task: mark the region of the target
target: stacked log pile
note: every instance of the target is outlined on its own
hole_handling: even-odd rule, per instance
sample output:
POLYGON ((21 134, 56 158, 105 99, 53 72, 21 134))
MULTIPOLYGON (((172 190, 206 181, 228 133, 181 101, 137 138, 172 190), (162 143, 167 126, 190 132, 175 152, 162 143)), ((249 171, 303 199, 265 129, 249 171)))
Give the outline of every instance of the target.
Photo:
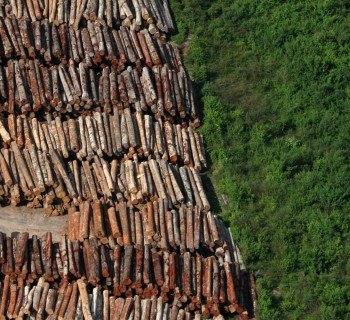
POLYGON ((0 11, 1 17, 7 17, 19 20, 28 19, 33 23, 43 20, 47 20, 52 24, 58 26, 64 24, 72 26, 75 30, 90 21, 98 21, 110 27, 116 28, 123 26, 137 30, 144 26, 154 33, 167 32, 174 30, 174 26, 168 4, 168 0, 120 0, 116 1, 108 0, 99 1, 95 0, 73 0, 71 1, 61 0, 4 0, 0 4, 0 11))
POLYGON ((176 250, 182 253, 189 251, 192 253, 199 251, 207 252, 216 250, 216 246, 227 248, 230 238, 228 230, 224 225, 221 220, 210 212, 203 212, 198 207, 192 208, 181 207, 177 210, 171 210, 165 209, 167 201, 160 199, 157 201, 149 202, 139 210, 132 206, 128 207, 126 202, 120 202, 116 204, 104 204, 99 201, 94 202, 92 205, 88 202, 83 202, 80 207, 80 211, 73 207, 68 210, 68 237, 71 241, 76 240, 84 241, 90 237, 94 237, 105 244, 110 244, 112 248, 116 244, 122 246, 133 245, 142 247, 146 245, 155 248, 166 250, 176 250))
POLYGON ((63 236, 61 243, 53 244, 51 233, 47 233, 42 237, 32 236, 31 240, 28 233, 23 233, 13 238, 0 235, 0 259, 1 272, 4 277, 0 310, 0 317, 6 315, 11 318, 27 314, 35 314, 41 318, 56 312, 63 320, 65 313, 71 309, 84 308, 95 315, 95 319, 101 319, 102 310, 96 315, 96 305, 108 305, 116 299, 123 302, 122 296, 128 299, 141 299, 145 304, 158 299, 162 306, 166 303, 175 310, 182 309, 186 312, 202 314, 204 316, 219 316, 222 308, 228 312, 236 312, 244 319, 247 313, 239 306, 235 290, 235 283, 229 247, 234 248, 234 244, 230 242, 222 246, 216 244, 216 250, 205 255, 192 254, 188 251, 180 254, 175 251, 152 249, 148 245, 114 244, 106 247, 98 238, 91 237, 81 242, 77 240, 72 241, 63 236), (84 305, 79 307, 79 293, 84 305), (90 295, 94 298, 85 300, 84 296, 90 295), (91 295, 89 288, 93 288, 91 295))
POLYGON ((164 121, 160 118, 156 121, 149 115, 136 110, 134 114, 130 108, 119 110, 114 106, 113 113, 95 112, 74 118, 58 116, 53 117, 49 113, 44 121, 40 121, 37 117, 29 119, 23 116, 10 115, 0 121, 0 144, 5 148, 10 147, 12 141, 17 142, 19 149, 25 149, 34 144, 37 151, 48 153, 53 150, 59 153, 63 158, 84 159, 90 160, 96 155, 102 158, 116 156, 120 158, 123 156, 128 159, 132 159, 135 153, 138 158, 149 157, 166 159, 174 164, 178 163, 186 165, 200 171, 207 166, 203 137, 195 130, 184 122, 180 124, 175 124, 170 121, 164 121))
POLYGON ((195 124, 199 122, 197 116, 198 112, 195 105, 193 94, 189 89, 191 85, 188 77, 181 66, 179 73, 169 69, 167 65, 161 66, 155 66, 151 69, 146 66, 138 71, 130 66, 120 74, 113 66, 96 69, 89 67, 83 62, 76 64, 71 60, 66 64, 55 65, 48 68, 40 64, 39 59, 27 60, 9 60, 4 68, 0 68, 0 92, 1 110, 10 113, 20 113, 27 114, 32 112, 31 117, 35 116, 34 112, 41 110, 73 115, 83 113, 90 109, 103 110, 109 114, 114 106, 120 110, 130 107, 138 112, 151 112, 156 119, 162 118, 174 122, 174 117, 178 116, 182 119, 189 117, 195 124))
POLYGON ((255 285, 246 270, 239 250, 233 241, 230 231, 219 218, 210 212, 210 205, 201 177, 201 171, 207 167, 203 137, 196 129, 200 124, 191 79, 184 69, 178 49, 166 41, 166 34, 174 29, 167 0, 0 0, 0 204, 15 206, 25 204, 31 208, 42 208, 47 216, 68 214, 68 225, 60 243, 54 243, 49 232, 41 237, 27 233, 7 235, 0 233, 0 319, 199 319, 203 317, 221 319, 228 314, 234 314, 246 320, 255 285))
POLYGON ((0 195, 5 203, 15 205, 27 200, 29 207, 44 207, 48 216, 54 211, 60 213, 84 200, 98 200, 101 196, 107 200, 130 201, 132 205, 141 205, 150 200, 163 199, 169 201, 166 209, 179 206, 183 203, 189 206, 197 205, 200 209, 209 210, 210 206, 198 170, 206 166, 202 137, 190 127, 186 128, 166 122, 158 121, 154 122, 149 115, 143 117, 142 113, 131 114, 130 109, 123 109, 120 117, 117 110, 113 115, 97 112, 92 115, 63 121, 60 116, 41 123, 35 118, 29 120, 25 117, 9 115, 6 121, 0 121, 0 134, 3 146, 0 152, 1 163, 0 168, 1 179, 0 188, 0 195))
POLYGON ((71 59, 76 63, 84 62, 88 66, 102 66, 109 63, 122 71, 126 66, 131 65, 139 68, 143 65, 151 66, 168 64, 170 68, 178 70, 182 64, 178 50, 165 41, 164 37, 153 34, 146 29, 132 30, 121 26, 119 30, 107 26, 99 21, 88 21, 85 27, 75 30, 66 24, 58 26, 53 25, 46 19, 34 22, 24 19, 19 21, 13 18, 5 18, 4 20, 0 19, 1 28, 0 39, 0 57, 3 64, 11 59, 20 58, 24 60, 38 58, 45 67, 61 63, 66 65, 71 59))
POLYGON ((4 289, 7 297, 9 297, 9 304, 4 306, 0 311, 3 318, 7 316, 8 319, 24 319, 30 316, 36 319, 42 319, 46 318, 55 319, 119 319, 123 320, 132 319, 195 319, 200 319, 204 316, 208 319, 225 319, 219 314, 210 318, 208 314, 207 310, 197 311, 193 318, 188 307, 173 305, 172 306, 161 297, 153 296, 149 298, 144 298, 137 295, 124 298, 120 297, 115 299, 108 291, 98 288, 94 288, 92 293, 88 293, 85 283, 80 279, 71 283, 63 282, 60 287, 52 288, 49 282, 45 282, 44 278, 40 278, 37 285, 24 285, 23 280, 13 281, 10 285, 8 276, 7 276, 4 289))
MULTIPOLYGON (((41 319, 44 312, 48 313, 52 318, 65 319, 164 319, 191 319, 191 313, 185 309, 174 306, 170 307, 168 303, 164 303, 161 297, 145 298, 141 298, 137 295, 133 297, 121 298, 108 297, 106 290, 102 291, 96 288, 92 294, 88 294, 82 282, 79 280, 71 285, 67 285, 66 287, 69 294, 62 294, 62 289, 48 289, 47 283, 44 283, 43 289, 39 288, 43 293, 39 297, 39 305, 34 299, 38 286, 32 287, 27 286, 23 288, 25 300, 22 305, 19 305, 19 318, 23 320, 23 315, 31 314, 35 314, 37 318, 41 319), (55 298, 60 302, 60 306, 52 306, 55 298), (73 300, 66 300, 69 295, 73 300)), ((194 319, 202 319, 202 313, 196 312, 194 319)), ((214 319, 224 319, 221 315, 211 318, 214 319)), ((13 317, 17 314, 14 308, 13 317)))

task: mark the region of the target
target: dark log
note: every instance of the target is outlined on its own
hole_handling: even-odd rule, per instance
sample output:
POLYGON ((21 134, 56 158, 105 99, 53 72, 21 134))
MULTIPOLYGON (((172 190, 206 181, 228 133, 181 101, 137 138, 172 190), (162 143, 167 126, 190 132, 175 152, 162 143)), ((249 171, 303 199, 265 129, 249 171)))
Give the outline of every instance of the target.
POLYGON ((156 282, 158 286, 162 286, 164 282, 163 272, 160 259, 160 256, 156 249, 152 249, 152 254, 153 268, 156 282))
POLYGON ((100 201, 95 201, 92 206, 93 218, 95 231, 95 235, 99 238, 101 239, 106 237, 105 229, 104 224, 103 212, 100 201))
POLYGON ((134 250, 133 246, 129 245, 125 245, 125 254, 123 270, 123 276, 121 280, 121 283, 124 285, 131 285, 132 283, 131 273, 133 269, 132 263, 133 261, 133 254, 134 250))
POLYGON ((10 278, 7 274, 4 279, 4 283, 2 291, 1 303, 0 308, 0 318, 2 319, 6 319, 5 315, 8 301, 8 297, 10 292, 10 278))

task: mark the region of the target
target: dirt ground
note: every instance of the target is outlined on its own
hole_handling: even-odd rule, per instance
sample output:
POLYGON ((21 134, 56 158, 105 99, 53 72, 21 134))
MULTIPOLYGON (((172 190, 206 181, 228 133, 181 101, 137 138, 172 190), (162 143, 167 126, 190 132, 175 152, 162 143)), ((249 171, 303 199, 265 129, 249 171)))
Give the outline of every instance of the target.
POLYGON ((44 234, 48 231, 52 231, 53 241, 60 241, 62 235, 67 229, 67 215, 55 217, 45 217, 42 209, 29 209, 25 206, 17 207, 0 207, 0 232, 6 233, 8 235, 18 232, 29 232, 30 237, 34 234, 40 236, 44 234))

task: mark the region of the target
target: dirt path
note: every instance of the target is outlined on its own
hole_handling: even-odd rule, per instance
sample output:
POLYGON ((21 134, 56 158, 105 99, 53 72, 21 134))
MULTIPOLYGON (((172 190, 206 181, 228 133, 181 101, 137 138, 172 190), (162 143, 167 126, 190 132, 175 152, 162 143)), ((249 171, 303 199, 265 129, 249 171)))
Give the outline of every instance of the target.
POLYGON ((39 236, 43 235, 46 231, 51 231, 53 236, 53 241, 59 241, 62 233, 67 227, 67 215, 63 216, 53 217, 45 217, 42 209, 29 209, 24 206, 20 207, 4 207, 0 208, 0 231, 9 235, 12 233, 28 231, 30 236, 34 234, 39 236))

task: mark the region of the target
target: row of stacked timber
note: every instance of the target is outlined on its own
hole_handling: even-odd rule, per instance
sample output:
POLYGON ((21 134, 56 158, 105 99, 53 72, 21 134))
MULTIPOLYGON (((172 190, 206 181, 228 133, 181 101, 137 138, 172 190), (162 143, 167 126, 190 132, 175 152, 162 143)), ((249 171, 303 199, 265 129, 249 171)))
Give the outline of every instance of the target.
MULTIPOLYGON (((78 320, 89 319, 95 319, 106 320, 110 319, 125 320, 149 320, 153 319, 160 320, 164 319, 181 320, 193 319, 188 307, 180 307, 164 302, 162 297, 141 298, 139 295, 125 298, 115 298, 109 295, 108 290, 103 290, 96 288, 89 294, 85 284, 82 279, 69 283, 63 283, 59 288, 51 288, 49 283, 42 278, 40 278, 36 286, 24 285, 22 280, 9 284, 5 283, 6 287, 6 294, 9 298, 9 305, 5 305, 0 311, 4 320, 6 315, 8 319, 74 319, 78 320)), ((208 319, 219 320, 225 319, 221 314, 211 317, 209 308, 203 308, 203 310, 196 311, 194 319, 199 320, 204 316, 208 319)))
POLYGON ((42 109, 48 111, 53 110, 62 113, 81 113, 92 108, 103 108, 107 113, 115 106, 120 110, 130 107, 141 113, 149 111, 157 118, 161 117, 174 121, 175 117, 183 119, 187 117, 198 122, 197 116, 198 114, 191 89, 191 83, 183 68, 178 72, 169 70, 167 64, 162 67, 155 66, 151 69, 147 67, 143 67, 140 73, 130 67, 120 74, 107 66, 99 70, 89 68, 82 62, 77 66, 71 60, 69 65, 60 65, 47 68, 39 65, 39 60, 10 60, 5 68, 0 68, 0 106, 2 110, 12 114, 36 112, 42 109))
POLYGON ((28 20, 17 21, 16 19, 7 18, 3 20, 0 17, 0 58, 3 63, 12 58, 31 59, 39 58, 44 65, 53 65, 59 63, 67 64, 71 60, 77 63, 84 61, 89 66, 99 66, 109 63, 121 70, 128 65, 135 65, 139 68, 143 65, 153 66, 168 63, 172 69, 178 69, 181 64, 181 60, 177 49, 165 42, 165 38, 155 35, 144 29, 136 31, 122 27, 118 30, 103 25, 98 22, 88 22, 86 27, 76 30, 64 24, 59 26, 51 25, 47 19, 33 23, 28 20))
POLYGON ((26 117, 9 115, 6 122, 0 122, 0 135, 4 146, 0 151, 0 195, 4 203, 15 205, 27 202, 29 207, 44 207, 47 215, 51 215, 53 211, 59 214, 73 205, 79 205, 83 200, 95 201, 102 197, 107 200, 128 201, 133 205, 141 205, 150 200, 162 199, 168 202, 167 209, 185 204, 190 207, 196 205, 201 210, 209 211, 210 207, 203 185, 199 170, 206 166, 202 137, 190 127, 186 128, 166 122, 154 121, 148 116, 143 117, 141 113, 131 114, 129 108, 123 110, 121 118, 117 110, 113 115, 97 112, 92 116, 81 117, 61 122, 60 116, 43 123, 34 118, 29 121, 26 117), (124 154, 122 158, 115 155, 124 154))
POLYGON ((143 26, 158 32, 168 32, 174 30, 174 26, 169 9, 167 0, 70 0, 1 0, 0 5, 0 17, 12 17, 18 20, 24 19, 28 19, 32 22, 40 21, 46 19, 52 24, 57 26, 65 23, 76 29, 90 21, 98 21, 110 27, 116 28, 123 26, 137 30, 143 26))
MULTIPOLYGON (((0 263, 3 279, 0 283, 2 288, 0 316, 18 314, 24 308, 24 313, 28 314, 34 300, 38 306, 45 285, 47 294, 52 287, 53 300, 49 305, 58 312, 63 299, 70 301, 77 281, 78 285, 83 287, 85 292, 93 295, 102 293, 107 300, 123 297, 129 298, 138 296, 142 299, 155 300, 159 297, 162 302, 185 311, 206 315, 218 316, 223 312, 240 314, 242 319, 246 318, 246 313, 239 303, 246 298, 234 287, 240 283, 240 268, 239 259, 232 261, 230 250, 234 251, 233 258, 240 254, 235 245, 231 240, 224 246, 218 246, 216 251, 205 254, 160 250, 147 246, 138 246, 113 244, 113 247, 106 246, 93 236, 81 242, 77 240, 68 240, 63 235, 61 243, 53 243, 51 234, 47 233, 42 237, 32 236, 31 240, 28 233, 22 233, 14 237, 4 237, 0 233, 0 263), (24 284, 27 284, 28 301, 24 302, 24 284), (35 291, 38 285, 41 290, 35 291)), ((74 309, 77 306, 78 290, 74 299, 74 309)), ((94 310, 94 298, 88 310, 94 310)), ((60 312, 63 319, 67 309, 60 312)), ((47 295, 42 302, 45 306, 47 295)), ((38 308, 33 307, 34 311, 38 312, 38 308)))
MULTIPOLYGON (((115 299, 113 296, 109 296, 108 291, 95 288, 92 293, 88 293, 85 283, 81 280, 75 281, 71 284, 66 284, 59 288, 50 288, 50 285, 43 280, 35 286, 24 286, 22 282, 11 284, 9 289, 10 301, 10 305, 3 311, 9 319, 23 319, 27 318, 42 319, 99 319, 103 320, 114 319, 127 320, 160 319, 166 319, 183 320, 192 319, 191 314, 186 308, 180 308, 176 306, 170 306, 169 303, 163 301, 162 297, 141 298, 137 294, 133 297, 115 299), (15 295, 15 288, 19 292, 15 295), (22 297, 22 302, 18 301, 22 297)), ((196 312, 194 319, 200 319, 208 313, 206 310, 196 312)), ((218 320, 224 319, 222 315, 218 315, 208 319, 218 320)))
POLYGON ((229 232, 221 220, 210 212, 203 212, 198 207, 192 208, 181 207, 177 210, 172 210, 166 209, 166 201, 159 199, 158 201, 150 202, 138 210, 124 202, 113 204, 104 203, 100 200, 93 203, 83 202, 79 208, 71 207, 68 211, 68 229, 67 233, 70 240, 78 240, 83 241, 90 237, 95 237, 104 244, 109 244, 113 247, 116 243, 121 246, 134 245, 141 248, 145 245, 165 250, 179 250, 182 252, 189 251, 193 253, 197 251, 217 251, 218 255, 223 254, 223 250, 219 247, 227 248, 227 243, 231 243, 229 232))
POLYGON ((100 157, 122 157, 132 159, 135 154, 138 158, 159 157, 172 163, 184 164, 199 171, 207 166, 203 137, 195 130, 184 122, 177 124, 167 121, 163 122, 161 118, 155 121, 151 116, 140 111, 133 112, 130 108, 119 110, 114 106, 113 113, 99 112, 88 113, 76 118, 57 116, 53 119, 49 113, 43 121, 38 121, 38 117, 29 119, 23 116, 10 115, 0 121, 0 145, 6 149, 10 147, 14 140, 17 144, 19 149, 29 149, 32 144, 39 151, 49 155, 51 149, 56 150, 62 158, 71 159, 86 159, 90 162, 96 155, 100 157))

